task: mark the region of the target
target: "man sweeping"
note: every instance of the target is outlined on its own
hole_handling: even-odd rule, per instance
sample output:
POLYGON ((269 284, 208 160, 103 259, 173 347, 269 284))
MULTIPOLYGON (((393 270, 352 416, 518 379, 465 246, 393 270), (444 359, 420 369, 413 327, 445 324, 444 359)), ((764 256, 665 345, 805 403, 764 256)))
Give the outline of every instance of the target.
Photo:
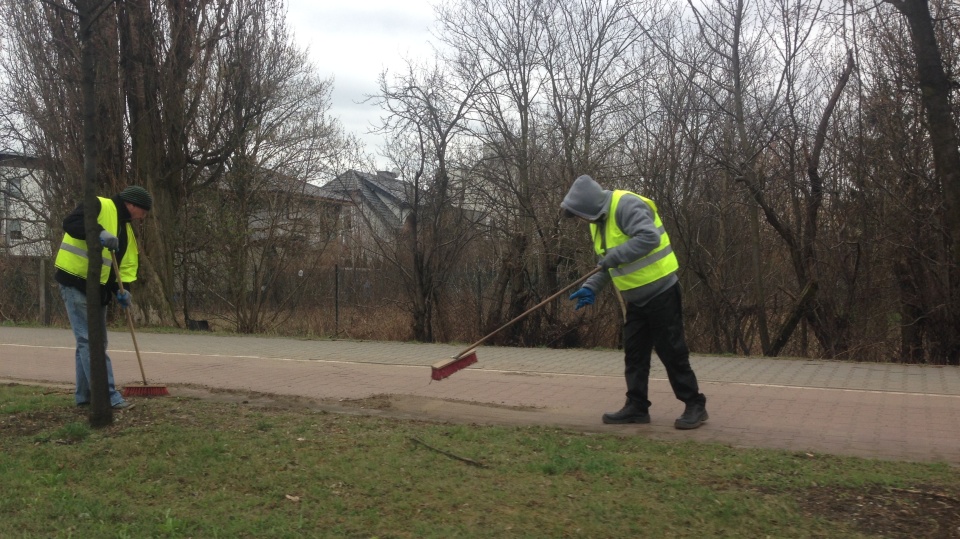
POLYGON ((626 303, 626 314, 623 331, 623 345, 625 356, 626 402, 620 411, 603 414, 602 419, 605 424, 650 423, 648 392, 651 353, 654 349, 665 367, 675 397, 685 404, 685 411, 675 422, 676 429, 695 429, 708 419, 705 396, 699 391, 697 379, 690 364, 683 326, 681 292, 677 274, 678 262, 653 201, 631 192, 622 190, 605 190, 589 176, 583 175, 576 179, 560 205, 567 217, 578 217, 590 223, 590 232, 602 271, 590 277, 569 299, 577 301, 575 309, 594 304, 596 294, 612 280, 626 303))
MULTIPOLYGON (((100 300, 105 326, 106 306, 114 296, 123 308, 129 307, 132 299, 128 290, 120 291, 118 278, 127 286, 136 279, 138 267, 138 248, 130 221, 143 219, 152 207, 152 198, 148 191, 139 186, 130 186, 111 198, 98 197, 98 220, 100 240, 104 247, 102 259, 96 261, 100 266, 100 300), (113 271, 110 252, 115 252, 119 261, 119 276, 113 271)), ((76 370, 76 384, 75 401, 78 407, 90 404, 90 361, 89 328, 87 314, 86 281, 88 258, 84 221, 84 206, 82 202, 63 222, 64 236, 55 261, 56 271, 55 275, 76 340, 75 366, 76 370)), ((132 406, 116 389, 110 360, 108 355, 106 361, 111 408, 124 409, 132 406)))

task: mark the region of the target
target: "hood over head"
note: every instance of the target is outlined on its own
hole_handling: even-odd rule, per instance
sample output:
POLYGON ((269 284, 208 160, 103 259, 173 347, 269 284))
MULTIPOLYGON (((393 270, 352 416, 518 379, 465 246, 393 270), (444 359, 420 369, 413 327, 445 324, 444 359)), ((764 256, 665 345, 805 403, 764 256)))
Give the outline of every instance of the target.
POLYGON ((597 182, 587 175, 580 175, 573 183, 561 204, 561 208, 570 214, 591 221, 596 221, 605 216, 609 209, 612 191, 604 190, 597 182))

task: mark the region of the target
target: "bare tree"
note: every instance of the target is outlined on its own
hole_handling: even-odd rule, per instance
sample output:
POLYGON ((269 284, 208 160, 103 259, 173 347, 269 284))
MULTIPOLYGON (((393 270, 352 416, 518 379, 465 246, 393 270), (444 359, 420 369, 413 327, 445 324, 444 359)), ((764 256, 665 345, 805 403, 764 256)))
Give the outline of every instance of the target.
POLYGON ((916 59, 917 75, 932 141, 934 163, 943 186, 945 204, 944 218, 948 231, 952 238, 954 263, 960 267, 960 211, 960 144, 958 140, 958 130, 950 101, 952 89, 956 83, 952 83, 945 69, 928 0, 884 0, 896 8, 906 19, 910 28, 911 42, 916 59))
MULTIPOLYGON (((97 58, 104 66, 97 71, 101 98, 97 103, 101 154, 98 176, 101 188, 114 189, 129 183, 142 184, 154 194, 154 206, 143 229, 138 303, 147 322, 178 323, 174 307, 178 268, 184 268, 182 249, 190 247, 185 209, 194 194, 219 185, 235 156, 249 156, 255 144, 259 162, 283 175, 307 179, 320 172, 320 165, 343 157, 351 143, 339 134, 337 125, 325 115, 331 82, 311 79, 303 54, 290 46, 288 33, 280 23, 287 17, 280 0, 202 0, 198 2, 163 2, 159 0, 126 0, 107 4, 94 37, 103 47, 97 58), (274 145, 266 151, 264 140, 274 145)), ((15 75, 7 88, 21 120, 24 145, 38 154, 50 177, 47 189, 52 223, 58 222, 77 194, 82 158, 80 139, 81 97, 73 85, 50 82, 79 80, 76 64, 80 49, 65 12, 46 4, 6 2, 16 61, 9 64, 15 75)))
POLYGON ((397 241, 381 243, 381 251, 399 272, 412 316, 413 338, 425 342, 434 342, 441 317, 439 311, 444 290, 448 287, 453 271, 459 267, 465 251, 477 233, 483 214, 470 204, 468 179, 463 177, 456 158, 464 152, 457 146, 467 131, 470 114, 483 78, 465 82, 465 87, 455 86, 453 77, 438 66, 417 66, 409 62, 406 72, 392 78, 385 71, 380 78, 380 94, 374 97, 386 113, 381 131, 389 136, 388 156, 408 186, 409 210, 403 218, 397 241))
POLYGON ((729 121, 724 137, 713 149, 713 158, 726 176, 741 185, 747 201, 747 229, 752 293, 746 296, 757 319, 761 344, 765 354, 778 355, 801 317, 809 320, 823 348, 832 356, 846 352, 844 314, 835 314, 828 321, 826 305, 815 301, 818 282, 814 271, 817 261, 815 249, 822 192, 818 164, 829 120, 853 67, 850 56, 831 95, 824 96, 809 92, 800 93, 797 77, 811 67, 811 45, 827 41, 814 30, 824 27, 819 4, 768 2, 749 3, 741 1, 724 6, 701 6, 690 2, 701 35, 712 51, 711 71, 701 70, 707 93, 714 96, 714 105, 729 121), (767 334, 765 278, 762 264, 760 214, 783 243, 799 289, 792 311, 782 321, 773 341, 767 334), (811 121, 795 117, 804 96, 813 96, 823 111, 811 136, 802 134, 811 121), (794 166, 804 159, 800 147, 809 148, 806 166, 794 166), (806 169, 808 183, 797 183, 794 178, 806 169))
MULTIPOLYGON (((956 112, 951 104, 951 94, 957 83, 952 82, 945 68, 934 22, 928 0, 884 0, 896 8, 904 17, 909 25, 911 42, 916 64, 916 75, 920 88, 920 94, 926 116, 926 126, 929 131, 933 162, 943 195, 942 217, 944 229, 949 240, 948 249, 952 254, 952 264, 947 270, 946 284, 949 291, 940 317, 945 317, 942 330, 953 338, 940 339, 936 350, 931 351, 934 356, 945 360, 952 364, 960 364, 960 283, 960 137, 956 120, 956 112)), ((950 3, 943 3, 942 11, 947 15, 950 3)))
POLYGON ((335 215, 318 199, 317 188, 306 180, 336 170, 336 164, 347 157, 354 143, 344 136, 340 124, 329 116, 332 81, 317 78, 305 54, 294 46, 279 3, 260 0, 236 0, 225 13, 225 27, 231 29, 210 58, 218 94, 229 97, 217 120, 231 140, 218 146, 232 148, 222 163, 193 179, 198 182, 192 187, 196 200, 187 199, 186 211, 177 210, 183 233, 176 250, 185 320, 192 291, 189 283, 196 283, 210 300, 204 307, 218 313, 243 334, 271 329, 291 319, 303 298, 312 296, 305 289, 320 284, 309 275, 301 277, 298 272, 317 266, 334 231, 335 215))
POLYGON ((79 25, 79 40, 81 48, 81 77, 84 172, 84 214, 87 245, 88 269, 86 278, 87 316, 91 372, 90 381, 91 391, 90 424, 95 427, 107 426, 114 421, 110 402, 106 361, 106 330, 102 314, 105 307, 100 300, 100 282, 101 264, 93 262, 101 259, 103 248, 99 238, 98 212, 91 211, 99 205, 98 158, 99 154, 97 114, 98 100, 96 81, 98 71, 98 56, 104 49, 97 46, 94 38, 96 28, 102 24, 101 15, 112 4, 112 0, 88 0, 75 2, 79 25))
MULTIPOLYGON (((62 219, 83 195, 84 162, 81 72, 81 47, 76 4, 58 1, 21 3, 6 1, 0 3, 7 32, 3 89, 7 105, 6 128, 20 150, 34 156, 45 180, 39 186, 43 194, 42 207, 34 208, 37 214, 45 216, 49 230, 58 230, 62 219)), ((99 125, 105 126, 95 134, 100 153, 97 166, 100 189, 112 190, 120 180, 117 163, 123 161, 123 145, 116 135, 123 114, 108 111, 117 104, 118 94, 108 91, 117 85, 109 69, 98 69, 94 82, 100 90, 95 106, 99 125)), ((96 60, 106 63, 117 55, 116 46, 111 46, 109 18, 117 12, 115 2, 96 3, 98 15, 96 26, 90 30, 90 38, 97 48, 96 60)), ((58 246, 59 237, 49 237, 52 249, 58 246)))
MULTIPOLYGON (((115 55, 115 48, 111 47, 105 13, 113 8, 113 0, 71 0, 70 4, 49 1, 40 6, 30 6, 14 24, 14 34, 41 39, 45 34, 40 20, 56 23, 54 35, 62 38, 66 50, 74 54, 60 64, 65 70, 54 74, 73 88, 67 91, 76 99, 80 137, 72 147, 82 158, 82 180, 71 191, 76 193, 82 186, 88 261, 86 280, 88 338, 89 343, 91 400, 89 418, 91 426, 102 427, 113 423, 113 414, 110 402, 106 362, 106 330, 103 316, 105 307, 100 302, 100 282, 101 264, 92 262, 101 260, 103 247, 99 238, 98 212, 92 210, 97 207, 103 173, 109 177, 119 156, 111 153, 110 135, 101 125, 109 127, 111 117, 108 113, 110 98, 100 88, 110 88, 109 75, 104 75, 105 60, 115 55), (108 165, 104 172, 102 164, 108 165)), ((34 48, 41 43, 28 41, 18 52, 25 55, 42 55, 42 48, 34 48)))
MULTIPOLYGON (((548 179, 539 175, 536 166, 538 159, 536 117, 539 97, 544 89, 541 45, 550 8, 545 1, 465 0, 438 8, 439 24, 438 37, 449 49, 455 72, 466 78, 483 79, 476 105, 476 125, 473 132, 482 148, 483 160, 473 170, 473 181, 481 184, 487 195, 485 206, 494 214, 492 218, 496 231, 503 239, 504 251, 495 255, 500 270, 490 293, 493 303, 490 317, 494 325, 522 313, 535 301, 543 272, 543 241, 551 236, 540 219, 543 210, 541 194, 552 191, 543 184, 548 179)), ((522 325, 516 325, 500 335, 509 341, 522 334, 522 325)), ((536 317, 528 317, 523 324, 535 327, 539 323, 536 317)), ((556 220, 556 206, 552 206, 549 218, 556 220)))
MULTIPOLYGON (((173 324, 176 319, 173 312, 175 252, 184 239, 178 213, 200 184, 218 182, 228 158, 238 145, 237 126, 228 124, 230 103, 239 96, 229 94, 224 86, 228 81, 217 78, 217 54, 229 32, 228 15, 237 4, 232 0, 202 0, 198 2, 158 2, 154 0, 126 0, 117 21, 121 39, 123 86, 129 118, 131 180, 147 187, 154 194, 154 207, 146 222, 144 244, 147 256, 143 258, 142 269, 148 288, 138 296, 141 301, 153 307, 146 313, 155 315, 160 323, 173 324)), ((248 6, 255 11, 262 11, 264 5, 248 6)))
MULTIPOLYGON (((555 289, 579 276, 580 268, 590 267, 595 259, 592 246, 581 229, 565 230, 557 212, 549 209, 557 208, 572 180, 582 174, 590 174, 610 188, 641 189, 637 183, 629 181, 637 175, 624 169, 622 156, 628 144, 647 119, 644 115, 653 57, 640 27, 635 22, 635 12, 645 5, 625 0, 600 1, 550 2, 551 16, 544 18, 544 36, 540 46, 547 89, 543 97, 543 112, 538 115, 538 170, 543 187, 538 193, 538 205, 543 207, 537 220, 545 231, 540 239, 542 243, 544 280, 550 289, 555 289)), ((568 310, 568 306, 556 303, 546 309, 549 325, 561 325, 561 332, 567 333, 561 313, 568 310)), ((601 307, 590 312, 605 317, 609 312, 601 307)), ((579 326, 580 319, 569 322, 579 326)))
MULTIPOLYGON (((495 251, 489 255, 497 272, 485 295, 491 304, 489 323, 494 326, 521 313, 559 287, 558 281, 576 277, 574 235, 562 232, 558 208, 565 191, 577 173, 600 173, 630 125, 621 118, 625 104, 623 90, 635 83, 634 51, 638 36, 628 18, 628 1, 586 2, 468 0, 445 5, 439 11, 439 38, 451 52, 447 60, 461 80, 481 80, 471 128, 479 158, 471 170, 471 182, 486 195, 482 206, 490 211, 495 251)), ((554 343, 576 334, 562 325, 556 304, 536 312, 498 336, 503 342, 554 343)))
POLYGON ((555 169, 566 183, 581 174, 604 176, 612 175, 604 169, 611 160, 610 156, 620 151, 624 140, 644 121, 631 113, 639 107, 635 99, 642 99, 653 58, 643 46, 644 35, 634 19, 635 2, 627 0, 590 1, 581 0, 573 2, 556 2, 554 23, 546 25, 541 50, 546 78, 549 83, 548 97, 550 114, 547 126, 557 133, 563 168, 555 169))
MULTIPOLYGON (((869 297, 877 300, 872 310, 886 314, 891 334, 900 338, 890 346, 898 349, 890 354, 894 359, 907 362, 955 363, 957 359, 956 269, 945 201, 946 187, 935 160, 924 86, 917 83, 917 63, 910 24, 889 4, 880 4, 858 14, 862 85, 859 115, 847 115, 859 120, 848 128, 857 136, 857 144, 851 146, 852 177, 856 179, 854 195, 862 201, 861 218, 851 225, 870 233, 869 240, 860 243, 866 272, 886 277, 887 281, 876 284, 869 290, 869 297)), ((938 17, 934 27, 949 71, 956 70, 956 42, 948 36, 956 35, 955 19, 948 15, 938 17)), ((930 8, 949 15, 951 4, 936 2, 930 8)))

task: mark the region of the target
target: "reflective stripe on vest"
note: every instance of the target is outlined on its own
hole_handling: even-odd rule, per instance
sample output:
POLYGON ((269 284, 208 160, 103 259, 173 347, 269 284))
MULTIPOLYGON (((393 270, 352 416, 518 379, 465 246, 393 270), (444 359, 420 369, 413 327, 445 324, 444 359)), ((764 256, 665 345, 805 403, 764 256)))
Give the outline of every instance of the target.
MULTIPOLYGON (((55 267, 80 278, 86 279, 88 263, 87 245, 85 239, 77 239, 65 233, 55 261, 55 267)), ((109 199, 99 197, 101 208, 97 221, 104 229, 117 236, 118 229, 118 212, 115 204, 109 199)), ((109 275, 112 263, 109 249, 103 248, 101 254, 100 284, 105 284, 109 275)))
POLYGON ((660 236, 660 245, 641 259, 624 264, 610 270, 610 274, 615 285, 620 290, 628 290, 649 284, 678 270, 679 264, 670 244, 669 237, 664 228, 655 203, 649 199, 628 191, 616 190, 613 194, 604 232, 605 238, 599 232, 598 225, 591 223, 591 233, 594 237, 595 251, 599 256, 605 254, 603 243, 606 239, 606 248, 613 248, 626 242, 631 238, 619 228, 616 222, 616 212, 619 201, 625 195, 636 196, 642 200, 652 209, 654 216, 654 223, 660 236))

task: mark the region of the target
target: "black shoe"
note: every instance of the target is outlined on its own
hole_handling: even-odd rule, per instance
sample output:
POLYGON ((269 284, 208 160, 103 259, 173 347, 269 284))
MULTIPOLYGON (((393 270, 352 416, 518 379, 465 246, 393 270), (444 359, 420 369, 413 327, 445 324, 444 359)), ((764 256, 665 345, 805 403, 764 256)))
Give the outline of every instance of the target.
POLYGON ((81 408, 90 406, 90 403, 88 402, 78 402, 80 403, 76 403, 76 407, 81 408))
POLYGON ((684 413, 675 421, 675 428, 685 430, 696 429, 708 420, 708 415, 704 404, 695 402, 693 403, 687 403, 684 413))
POLYGON ((650 423, 650 416, 647 409, 628 401, 621 410, 616 412, 603 414, 602 418, 603 424, 619 424, 638 423, 643 424, 650 423))

